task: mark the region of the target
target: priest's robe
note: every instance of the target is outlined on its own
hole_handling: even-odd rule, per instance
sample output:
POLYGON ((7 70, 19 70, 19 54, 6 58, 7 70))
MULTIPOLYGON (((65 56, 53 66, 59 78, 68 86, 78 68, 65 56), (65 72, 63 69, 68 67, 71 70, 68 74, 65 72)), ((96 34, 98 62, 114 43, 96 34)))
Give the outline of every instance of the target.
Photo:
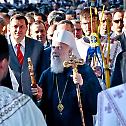
MULTIPOLYGON (((43 112, 46 116, 46 121, 48 126, 82 126, 81 117, 78 105, 76 90, 76 86, 73 82, 73 80, 71 76, 72 74, 72 69, 70 68, 64 68, 64 70, 63 72, 58 74, 53 74, 55 73, 51 72, 51 68, 48 68, 48 69, 44 71, 40 78, 39 85, 42 87, 43 91, 42 103, 41 107, 43 112), (59 104, 59 100, 61 100, 64 107, 64 108, 61 113, 57 108, 58 104, 59 104), (57 85, 56 83, 56 78, 57 79, 57 85), (57 91, 57 86, 58 84, 58 89, 57 91), (59 92, 59 97, 58 95, 59 92)), ((99 82, 93 71, 90 66, 89 66, 85 64, 83 66, 79 66, 78 68, 78 72, 81 73, 84 82, 82 86, 80 86, 80 91, 82 102, 86 126, 93 126, 93 122, 92 115, 95 115, 97 110, 95 109, 97 109, 96 104, 97 106, 97 95, 101 90, 101 86, 100 88, 99 82)))

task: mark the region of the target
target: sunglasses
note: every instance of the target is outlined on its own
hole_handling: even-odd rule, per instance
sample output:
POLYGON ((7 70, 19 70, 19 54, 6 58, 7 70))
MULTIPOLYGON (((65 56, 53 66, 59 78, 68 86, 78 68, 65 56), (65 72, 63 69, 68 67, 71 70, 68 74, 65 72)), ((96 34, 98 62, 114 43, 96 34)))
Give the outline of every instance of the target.
MULTIPOLYGON (((107 18, 106 20, 102 20, 103 23, 107 22, 107 18)), ((112 22, 110 21, 112 20, 108 20, 108 23, 112 22)))
POLYGON ((116 23, 120 23, 118 22, 123 23, 123 20, 121 19, 119 20, 112 20, 116 23))

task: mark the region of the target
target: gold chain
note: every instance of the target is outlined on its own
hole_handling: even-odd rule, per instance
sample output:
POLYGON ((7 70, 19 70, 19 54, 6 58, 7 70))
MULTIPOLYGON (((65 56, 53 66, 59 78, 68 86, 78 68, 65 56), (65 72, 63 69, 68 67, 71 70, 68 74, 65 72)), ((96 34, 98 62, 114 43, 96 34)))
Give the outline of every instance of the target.
POLYGON ((63 104, 62 103, 63 98, 65 93, 68 80, 67 80, 62 94, 60 98, 60 96, 58 84, 58 80, 56 75, 56 85, 58 97, 59 102, 57 108, 62 115, 62 112, 64 108, 63 104))

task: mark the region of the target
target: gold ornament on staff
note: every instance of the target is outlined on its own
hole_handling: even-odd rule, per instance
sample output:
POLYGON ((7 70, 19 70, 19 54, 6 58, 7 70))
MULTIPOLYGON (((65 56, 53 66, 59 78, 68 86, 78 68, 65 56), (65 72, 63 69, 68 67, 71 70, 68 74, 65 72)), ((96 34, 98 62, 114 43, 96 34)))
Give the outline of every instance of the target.
MULTIPOLYGON (((78 72, 77 66, 79 65, 83 65, 84 64, 84 60, 82 59, 77 59, 77 57, 73 55, 71 55, 69 61, 64 61, 63 65, 65 66, 63 67, 72 67, 73 69, 73 76, 77 76, 76 75, 78 72)), ((84 117, 82 106, 82 104, 80 92, 80 86, 78 82, 76 85, 77 98, 78 100, 78 105, 80 110, 82 123, 82 126, 85 126, 84 117)))
POLYGON ((32 88, 36 88, 37 87, 36 82, 36 81, 33 69, 33 65, 30 57, 28 57, 27 61, 28 59, 28 68, 31 79, 31 86, 32 88))

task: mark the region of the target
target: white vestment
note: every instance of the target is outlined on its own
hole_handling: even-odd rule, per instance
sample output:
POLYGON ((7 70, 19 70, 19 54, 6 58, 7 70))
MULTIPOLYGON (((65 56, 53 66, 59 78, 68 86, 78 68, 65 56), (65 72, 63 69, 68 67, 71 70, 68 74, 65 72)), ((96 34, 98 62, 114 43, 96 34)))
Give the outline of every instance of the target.
POLYGON ((0 87, 0 126, 47 126, 42 113, 35 104, 30 97, 24 94, 22 94, 8 88, 1 86, 0 87))
MULTIPOLYGON (((118 54, 122 51, 122 49, 120 41, 114 41, 114 43, 111 43, 110 46, 110 61, 111 61, 109 65, 110 69, 112 69, 112 72, 114 70, 115 66, 116 59, 118 54)), ((103 48, 104 57, 107 58, 108 52, 108 45, 110 44, 103 42, 101 44, 103 48)))
POLYGON ((96 126, 126 126, 126 83, 106 90, 105 90, 98 94, 98 100, 97 109, 97 113, 96 126))
POLYGON ((84 61, 85 63, 86 60, 88 48, 90 47, 90 44, 85 42, 83 39, 83 38, 76 40, 76 44, 77 48, 78 51, 80 56, 84 61))

